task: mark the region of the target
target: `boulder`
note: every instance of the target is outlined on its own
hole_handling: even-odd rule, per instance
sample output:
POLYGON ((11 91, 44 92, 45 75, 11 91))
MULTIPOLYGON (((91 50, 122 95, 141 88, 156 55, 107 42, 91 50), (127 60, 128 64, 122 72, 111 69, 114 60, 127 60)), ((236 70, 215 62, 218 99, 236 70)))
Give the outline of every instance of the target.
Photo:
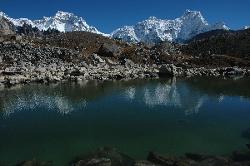
POLYGON ((132 60, 128 59, 124 59, 123 62, 123 64, 126 66, 124 67, 131 68, 135 66, 135 64, 132 60))
POLYGON ((118 63, 111 60, 112 59, 107 58, 106 60, 108 65, 112 65, 113 66, 118 64, 118 63))
POLYGON ((177 69, 175 65, 171 64, 165 64, 161 66, 159 70, 159 76, 171 76, 172 77, 177 75, 177 69))
POLYGON ((98 63, 105 63, 105 60, 104 60, 96 54, 93 54, 92 56, 94 61, 98 63))
POLYGON ((5 77, 1 76, 0 77, 0 83, 4 83, 5 81, 5 77))
POLYGON ((147 158, 147 160, 153 163, 158 164, 164 166, 175 166, 175 165, 177 161, 178 160, 174 157, 167 156, 163 156, 154 152, 150 152, 147 158))
POLYGON ((111 160, 106 158, 92 158, 94 159, 82 160, 81 160, 72 165, 73 166, 111 166, 111 160))
POLYGON ((117 57, 120 53, 121 55, 121 48, 115 44, 111 44, 105 43, 106 44, 102 44, 97 53, 98 55, 106 57, 117 57))
POLYGON ((126 155, 120 152, 113 148, 109 148, 105 147, 106 148, 101 148, 94 152, 85 156, 79 157, 74 161, 73 161, 71 165, 74 166, 133 166, 135 162, 134 159, 133 159, 126 155))

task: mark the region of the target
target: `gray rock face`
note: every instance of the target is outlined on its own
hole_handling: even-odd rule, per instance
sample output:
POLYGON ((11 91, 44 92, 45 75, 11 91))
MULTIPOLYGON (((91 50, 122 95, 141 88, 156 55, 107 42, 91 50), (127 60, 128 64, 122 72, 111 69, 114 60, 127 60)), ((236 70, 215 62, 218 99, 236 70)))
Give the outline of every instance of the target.
POLYGON ((120 55, 121 50, 122 49, 118 46, 114 44, 108 44, 106 43, 102 45, 99 49, 98 54, 105 57, 116 57, 119 53, 120 55))
POLYGON ((10 22, 6 19, 4 17, 0 16, 0 35, 8 35, 15 34, 15 28, 14 24, 10 22))

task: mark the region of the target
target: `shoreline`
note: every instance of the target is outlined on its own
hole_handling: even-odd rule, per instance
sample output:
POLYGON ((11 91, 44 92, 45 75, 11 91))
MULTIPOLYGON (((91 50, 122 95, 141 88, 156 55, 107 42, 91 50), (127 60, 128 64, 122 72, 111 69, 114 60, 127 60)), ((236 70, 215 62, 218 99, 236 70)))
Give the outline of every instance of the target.
MULTIPOLYGON (((213 155, 202 153, 186 153, 180 156, 168 154, 164 155, 156 152, 150 151, 145 159, 135 159, 126 154, 121 152, 115 148, 107 147, 102 147, 94 151, 76 156, 72 160, 65 163, 65 165, 74 166, 204 166, 210 165, 213 166, 249 166, 250 162, 250 155, 249 144, 247 144, 247 149, 239 151, 234 151, 229 155, 213 155)), ((29 160, 25 160, 17 162, 16 166, 34 166, 32 165, 41 166, 49 166, 58 165, 52 161, 54 160, 46 161, 40 161, 36 159, 29 160)), ((3 163, 3 166, 7 166, 8 164, 3 163)))
POLYGON ((231 78, 235 78, 250 77, 250 70, 237 67, 227 67, 211 68, 209 69, 204 67, 196 68, 189 68, 177 67, 173 64, 171 64, 155 65, 157 64, 149 65, 136 64, 127 58, 125 64, 118 63, 106 58, 105 60, 98 56, 99 55, 94 54, 93 57, 94 57, 93 64, 88 64, 85 62, 75 65, 72 63, 65 63, 57 65, 55 64, 51 64, 47 65, 43 64, 39 64, 38 66, 28 63, 28 65, 20 66, 14 66, 2 68, 0 71, 0 87, 5 87, 12 86, 20 84, 39 83, 53 83, 69 81, 79 82, 84 81, 98 80, 102 81, 109 80, 109 81, 116 80, 126 80, 145 79, 150 78, 173 77, 182 77, 186 78, 197 77, 214 77, 231 78))

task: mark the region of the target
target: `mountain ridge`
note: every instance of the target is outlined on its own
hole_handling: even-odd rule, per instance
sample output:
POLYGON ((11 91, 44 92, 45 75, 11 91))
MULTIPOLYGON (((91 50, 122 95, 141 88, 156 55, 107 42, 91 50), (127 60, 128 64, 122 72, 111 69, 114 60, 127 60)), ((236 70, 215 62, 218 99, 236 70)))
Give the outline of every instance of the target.
POLYGON ((165 41, 176 42, 184 41, 190 39, 196 35, 205 32, 212 30, 219 29, 224 29, 229 30, 230 28, 226 26, 226 24, 222 22, 219 22, 215 24, 210 25, 205 19, 202 15, 201 12, 197 11, 186 10, 182 16, 173 20, 161 19, 152 16, 145 20, 140 22, 133 26, 125 26, 114 31, 111 34, 112 37, 128 42, 142 42, 151 44, 153 43, 157 43, 161 41, 165 41))
POLYGON ((28 24, 41 30, 55 29, 61 32, 82 31, 90 32, 117 39, 130 43, 135 43, 142 42, 148 44, 155 44, 163 41, 178 42, 183 42, 189 40, 193 37, 201 33, 213 30, 219 29, 223 29, 227 30, 231 29, 223 22, 219 22, 214 24, 209 24, 203 16, 200 11, 186 10, 182 16, 172 20, 164 19, 160 19, 153 16, 149 17, 149 18, 138 23, 133 26, 126 26, 116 29, 112 33, 108 34, 103 33, 93 26, 88 25, 86 21, 81 17, 77 16, 72 13, 61 11, 56 12, 55 16, 48 17, 44 17, 41 19, 35 20, 31 20, 27 18, 23 18, 15 19, 10 17, 6 14, 0 11, 0 16, 6 18, 16 26, 23 26, 24 24, 28 24))
POLYGON ((21 26, 25 24, 31 25, 33 27, 37 27, 40 31, 44 30, 45 31, 49 29, 55 29, 61 32, 81 31, 92 32, 92 33, 101 34, 105 36, 106 34, 103 33, 98 30, 93 26, 88 25, 86 21, 81 17, 75 15, 75 14, 68 12, 61 11, 57 11, 55 15, 54 16, 46 17, 45 16, 41 19, 35 20, 31 20, 27 18, 21 18, 15 19, 10 17, 6 14, 4 12, 0 12, 0 16, 1 16, 7 19, 13 23, 16 27, 21 26))

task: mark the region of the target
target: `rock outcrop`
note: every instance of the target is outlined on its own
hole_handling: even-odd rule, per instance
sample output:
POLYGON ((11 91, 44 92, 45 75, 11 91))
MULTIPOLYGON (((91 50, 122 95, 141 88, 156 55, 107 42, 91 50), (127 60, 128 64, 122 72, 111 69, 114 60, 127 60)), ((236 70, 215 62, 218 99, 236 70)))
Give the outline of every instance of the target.
POLYGON ((7 35, 11 35, 15 34, 15 28, 14 24, 9 21, 5 18, 1 16, 0 17, 0 36, 7 35))
POLYGON ((117 57, 122 52, 120 47, 115 44, 109 44, 105 43, 103 44, 102 44, 98 51, 98 54, 102 56, 113 57, 117 57))

